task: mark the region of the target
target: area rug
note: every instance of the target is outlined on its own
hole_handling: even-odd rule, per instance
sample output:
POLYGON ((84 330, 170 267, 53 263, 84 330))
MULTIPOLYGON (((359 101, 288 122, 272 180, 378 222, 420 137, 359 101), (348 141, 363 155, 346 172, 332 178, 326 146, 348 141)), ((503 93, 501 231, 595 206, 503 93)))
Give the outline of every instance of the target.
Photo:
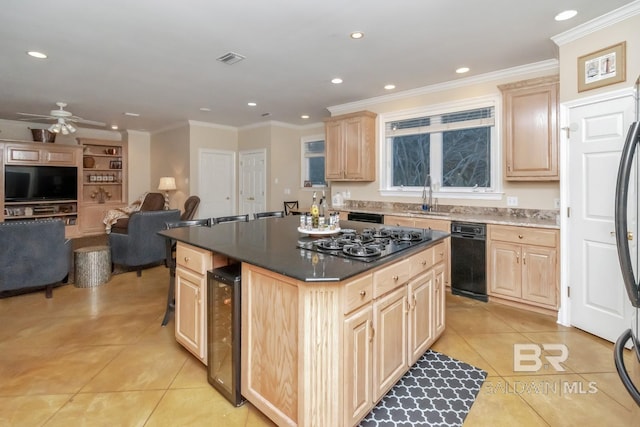
POLYGON ((477 395, 487 375, 485 371, 437 352, 429 350, 415 364, 396 384, 378 404, 363 420, 360 425, 365 427, 380 426, 461 426, 477 395))

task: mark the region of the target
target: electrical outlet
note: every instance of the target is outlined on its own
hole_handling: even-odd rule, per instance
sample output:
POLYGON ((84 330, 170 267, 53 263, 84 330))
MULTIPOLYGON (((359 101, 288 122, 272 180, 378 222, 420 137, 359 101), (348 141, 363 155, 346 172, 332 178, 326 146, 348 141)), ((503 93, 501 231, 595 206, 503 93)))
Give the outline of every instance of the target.
POLYGON ((510 196, 508 197, 507 198, 507 206, 512 207, 518 206, 518 197, 514 196, 510 196))
POLYGON ((554 201, 554 209, 560 209, 560 200, 559 198, 555 198, 554 201))
POLYGON ((290 188, 285 188, 284 190, 284 194, 286 195, 290 195, 291 193, 291 192, 290 188))

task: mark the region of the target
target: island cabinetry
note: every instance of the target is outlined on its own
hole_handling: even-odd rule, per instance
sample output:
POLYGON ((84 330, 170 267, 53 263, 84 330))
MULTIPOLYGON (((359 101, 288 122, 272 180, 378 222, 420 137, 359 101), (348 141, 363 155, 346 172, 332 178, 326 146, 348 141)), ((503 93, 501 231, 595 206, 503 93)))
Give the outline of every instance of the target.
POLYGON ((349 426, 357 425, 384 395, 437 338, 444 328, 444 289, 442 282, 446 260, 435 255, 445 245, 441 242, 420 252, 410 255, 341 282, 303 282, 248 263, 242 265, 242 373, 241 388, 243 396, 278 425, 316 425, 349 426))
POLYGON ((527 80, 498 86, 503 97, 505 164, 505 179, 515 181, 530 181, 559 180, 558 157, 558 95, 559 81, 558 76, 548 76, 541 78, 527 80))
POLYGON ((488 225, 488 273, 489 293, 490 297, 539 307, 545 309, 558 310, 558 264, 557 259, 559 235, 558 230, 496 225, 488 225))
POLYGON ((375 181, 375 128, 376 114, 368 111, 363 111, 329 118, 325 122, 325 180, 342 181, 375 181))
POLYGON ((202 363, 207 364, 206 322, 207 284, 207 271, 213 268, 217 268, 227 264, 227 258, 193 246, 178 242, 176 249, 175 305, 175 332, 176 340, 199 359, 202 363))

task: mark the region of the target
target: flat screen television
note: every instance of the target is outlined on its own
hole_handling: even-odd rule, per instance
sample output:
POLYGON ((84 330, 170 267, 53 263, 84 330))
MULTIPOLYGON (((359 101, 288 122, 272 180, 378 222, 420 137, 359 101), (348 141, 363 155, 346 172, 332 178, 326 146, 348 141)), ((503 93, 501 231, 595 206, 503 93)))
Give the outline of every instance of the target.
POLYGON ((27 166, 5 165, 4 190, 5 188, 5 202, 12 202, 47 201, 56 200, 77 200, 77 167, 47 166, 27 166))

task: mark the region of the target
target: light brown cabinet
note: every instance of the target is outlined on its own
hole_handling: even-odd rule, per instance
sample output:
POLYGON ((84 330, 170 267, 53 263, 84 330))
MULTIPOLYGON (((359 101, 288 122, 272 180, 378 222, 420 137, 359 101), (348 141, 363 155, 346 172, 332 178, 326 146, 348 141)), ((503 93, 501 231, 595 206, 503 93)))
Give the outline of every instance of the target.
POLYGON ((489 296, 557 311, 558 305, 558 264, 557 260, 559 235, 557 230, 510 226, 488 225, 488 272, 489 296))
POLYGON ((86 235, 105 233, 104 215, 110 210, 128 205, 127 192, 127 142, 79 138, 78 143, 82 145, 83 153, 81 180, 83 201, 81 207, 82 214, 80 225, 82 233, 86 235))
POLYGON ((330 118, 325 121, 325 179, 329 181, 375 181, 375 128, 376 114, 368 111, 361 112, 343 115, 330 118))
POLYGON ((0 156, 3 172, 0 177, 0 202, 3 206, 0 210, 0 221, 6 221, 57 218, 65 222, 65 234, 67 238, 78 237, 80 233, 79 222, 81 218, 80 207, 82 198, 80 173, 81 169, 81 147, 73 145, 57 145, 14 140, 0 140, 0 156), (5 168, 9 166, 37 166, 49 166, 72 167, 78 171, 76 187, 76 199, 65 198, 58 200, 54 199, 40 200, 5 200, 5 168))
POLYGON ((345 379, 344 383, 345 407, 345 425, 354 425, 368 413, 371 407, 373 388, 373 310, 370 303, 366 306, 345 318, 344 327, 344 367, 345 379))
POLYGON ((503 137, 505 153, 505 179, 515 181, 552 181, 559 180, 558 155, 558 97, 559 79, 557 75, 527 80, 498 86, 503 95, 503 137))

